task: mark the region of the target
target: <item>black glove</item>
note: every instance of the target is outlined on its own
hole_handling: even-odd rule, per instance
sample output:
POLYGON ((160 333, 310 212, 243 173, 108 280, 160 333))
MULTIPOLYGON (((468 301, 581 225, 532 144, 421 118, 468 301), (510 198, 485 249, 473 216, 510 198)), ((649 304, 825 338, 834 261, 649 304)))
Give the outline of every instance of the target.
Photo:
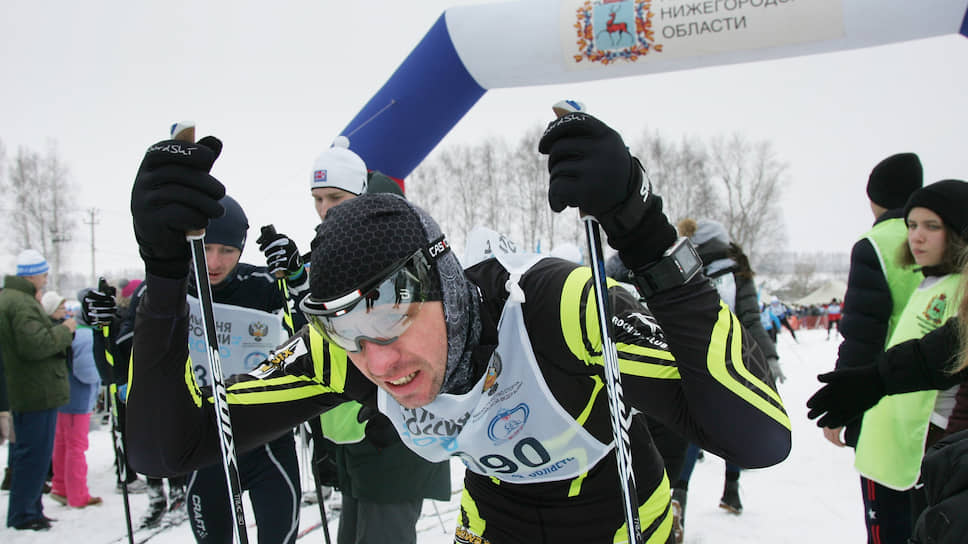
POLYGON ((163 141, 149 147, 138 171, 131 196, 131 208, 136 238, 147 271, 156 275, 171 278, 181 278, 189 274, 190 246, 185 237, 186 232, 205 228, 210 218, 220 217, 225 211, 218 201, 225 195, 225 187, 208 173, 221 150, 221 141, 209 135, 195 144, 173 140, 163 141))
POLYGON ((549 155, 548 164, 550 179, 548 197, 551 208, 557 212, 569 206, 578 207, 582 212, 595 216, 607 234, 609 244, 620 251, 621 258, 631 271, 637 272, 658 259, 661 254, 673 244, 676 238, 675 230, 662 213, 661 198, 651 193, 651 185, 640 164, 629 153, 620 135, 599 120, 585 113, 577 112, 564 115, 549 124, 539 143, 539 152, 549 155))
POLYGON ((303 270, 303 260, 294 241, 285 235, 276 233, 272 225, 263 226, 260 237, 256 240, 259 245, 259 249, 265 254, 269 272, 277 277, 282 277, 283 273, 287 277, 295 277, 303 270))
POLYGON ((826 384, 807 401, 809 419, 820 417, 816 424, 820 427, 839 428, 859 417, 867 410, 876 405, 885 394, 886 388, 875 364, 860 367, 846 368, 819 375, 818 380, 826 384))
MULTIPOLYGON (((640 184, 641 178, 620 135, 599 120, 585 113, 577 112, 564 115, 549 124, 539 143, 539 152, 549 155, 548 168, 551 175, 548 197, 550 206, 556 213, 569 206, 576 207, 600 220, 606 215, 614 214, 640 184)), ((635 199, 631 214, 640 216, 644 213, 645 203, 643 199, 635 199)))
POLYGON ((83 297, 81 301, 81 305, 84 316, 84 321, 96 328, 100 328, 104 326, 109 325, 117 313, 117 304, 114 297, 116 289, 108 284, 102 277, 97 290, 88 290, 83 297))

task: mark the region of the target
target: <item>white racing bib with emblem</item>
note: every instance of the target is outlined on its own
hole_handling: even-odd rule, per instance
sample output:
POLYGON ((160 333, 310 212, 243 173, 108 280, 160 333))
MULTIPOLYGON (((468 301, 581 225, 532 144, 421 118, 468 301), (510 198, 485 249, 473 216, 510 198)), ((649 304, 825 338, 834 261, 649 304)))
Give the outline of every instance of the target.
POLYGON ((520 303, 512 298, 505 305, 499 325, 499 343, 484 375, 469 392, 463 395, 440 394, 431 404, 415 409, 403 408, 381 388, 378 397, 380 410, 392 421, 405 445, 424 458, 437 463, 455 455, 461 457, 468 470, 510 483, 534 483, 565 480, 579 476, 600 461, 613 448, 613 443, 603 444, 586 431, 556 400, 544 380, 534 356, 524 322, 520 303))
MULTIPOLYGON (((214 303, 213 306, 220 359, 224 377, 247 372, 255 368, 267 358, 271 350, 286 339, 282 325, 281 316, 259 310, 218 303, 214 303)), ((187 297, 190 312, 189 333, 189 351, 198 386, 206 386, 212 383, 208 363, 208 357, 205 345, 205 333, 202 320, 199 300, 191 296, 187 297)))

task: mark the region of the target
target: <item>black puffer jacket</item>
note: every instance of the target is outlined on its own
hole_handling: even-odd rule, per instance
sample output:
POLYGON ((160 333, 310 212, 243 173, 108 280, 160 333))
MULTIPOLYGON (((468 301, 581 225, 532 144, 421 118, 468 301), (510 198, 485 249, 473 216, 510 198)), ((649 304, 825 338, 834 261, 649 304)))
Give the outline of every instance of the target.
POLYGON ((965 514, 968 510, 968 431, 961 431, 944 438, 932 446, 926 454, 922 463, 922 474, 928 506, 922 513, 917 521, 910 543, 915 544, 960 544, 968 541, 968 518, 965 514))
MULTIPOLYGON (((870 365, 883 352, 886 344, 890 320, 896 302, 881 264, 881 258, 890 259, 896 258, 893 254, 880 255, 869 237, 865 236, 853 245, 851 255, 847 286, 839 328, 844 339, 839 348, 835 369, 848 368, 870 365)), ((860 430, 860 418, 846 425, 845 440, 850 447, 856 445, 860 430)), ((902 208, 884 212, 875 222, 875 226, 886 221, 903 217, 902 208)), ((905 243, 901 238, 897 243, 905 243)))

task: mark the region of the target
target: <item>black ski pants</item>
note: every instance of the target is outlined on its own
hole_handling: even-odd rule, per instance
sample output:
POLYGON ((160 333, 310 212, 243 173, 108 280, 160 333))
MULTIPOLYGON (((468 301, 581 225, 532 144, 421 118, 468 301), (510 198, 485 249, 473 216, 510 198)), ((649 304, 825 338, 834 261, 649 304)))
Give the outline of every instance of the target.
MULTIPOLYGON (((247 491, 255 514, 259 544, 293 544, 298 534, 301 493, 298 464, 293 433, 288 433, 280 438, 239 455, 238 462, 242 489, 247 491)), ((192 474, 189 480, 186 500, 190 524, 197 543, 202 544, 233 544, 233 523, 226 482, 222 464, 206 466, 192 474)))

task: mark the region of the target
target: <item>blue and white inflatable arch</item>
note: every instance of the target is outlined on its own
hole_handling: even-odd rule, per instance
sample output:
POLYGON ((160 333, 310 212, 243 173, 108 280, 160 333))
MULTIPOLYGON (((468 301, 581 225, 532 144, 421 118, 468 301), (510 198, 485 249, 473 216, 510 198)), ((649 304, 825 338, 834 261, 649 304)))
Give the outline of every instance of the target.
POLYGON ((931 0, 923 3, 906 0, 524 0, 448 8, 404 61, 340 134, 350 136, 351 147, 370 167, 402 180, 415 168, 488 89, 566 83, 829 52, 957 33, 968 36, 968 0, 931 0))

